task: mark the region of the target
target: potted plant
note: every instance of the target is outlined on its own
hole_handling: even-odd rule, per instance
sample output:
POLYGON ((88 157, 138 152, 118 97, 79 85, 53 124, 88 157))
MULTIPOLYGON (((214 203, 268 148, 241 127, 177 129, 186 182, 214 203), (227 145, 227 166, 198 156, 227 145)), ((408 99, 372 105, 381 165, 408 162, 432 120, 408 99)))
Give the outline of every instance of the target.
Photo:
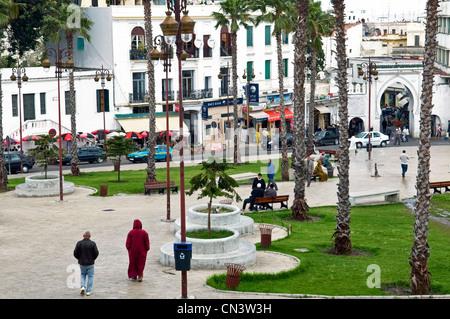
POLYGON ((205 197, 210 198, 207 205, 208 213, 208 220, 207 224, 208 232, 208 236, 210 236, 211 226, 212 199, 222 196, 240 201, 241 199, 239 195, 234 188, 240 185, 231 177, 225 172, 233 167, 224 160, 220 163, 218 158, 210 157, 201 163, 201 172, 191 178, 190 183, 192 185, 191 189, 186 194, 191 195, 200 189, 200 193, 198 196, 198 200, 205 197))

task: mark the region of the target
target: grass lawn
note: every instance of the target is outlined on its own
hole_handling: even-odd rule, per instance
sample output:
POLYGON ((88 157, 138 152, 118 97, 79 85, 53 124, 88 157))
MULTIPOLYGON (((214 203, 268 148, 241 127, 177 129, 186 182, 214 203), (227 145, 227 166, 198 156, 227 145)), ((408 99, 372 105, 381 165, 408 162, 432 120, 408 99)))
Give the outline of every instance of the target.
MULTIPOLYGON (((353 249, 358 253, 354 256, 338 256, 327 253, 333 246, 332 236, 336 223, 335 219, 336 207, 319 207, 310 209, 309 216, 319 217, 318 221, 298 222, 286 220, 292 213, 288 210, 278 212, 272 218, 272 212, 255 213, 247 214, 257 222, 261 222, 261 215, 266 223, 281 224, 281 219, 285 219, 284 225, 291 224, 293 229, 290 236, 273 242, 269 250, 296 256, 301 260, 300 265, 293 270, 275 274, 247 274, 243 272, 237 291, 272 292, 293 294, 332 295, 387 295, 383 287, 392 285, 409 287, 410 266, 408 260, 412 245, 414 218, 402 203, 381 205, 351 207, 351 237, 353 249), (378 265, 381 271, 380 276, 382 289, 367 287, 367 280, 374 272, 367 267, 373 264, 378 265), (308 252, 296 252, 300 248, 306 248, 308 252)), ((434 221, 430 221, 429 244, 431 248, 431 256, 428 261, 431 274, 432 291, 441 294, 450 294, 450 252, 448 248, 450 228, 434 221)), ((213 276, 208 279, 208 284, 213 287, 226 290, 225 282, 226 274, 213 276)))

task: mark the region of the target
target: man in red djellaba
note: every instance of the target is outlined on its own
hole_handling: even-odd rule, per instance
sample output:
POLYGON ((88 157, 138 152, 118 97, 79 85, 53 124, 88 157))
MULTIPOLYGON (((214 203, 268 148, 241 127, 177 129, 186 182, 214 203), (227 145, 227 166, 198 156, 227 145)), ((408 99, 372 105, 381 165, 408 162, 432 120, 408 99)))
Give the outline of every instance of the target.
POLYGON ((142 224, 140 220, 136 219, 133 224, 133 229, 128 233, 126 243, 126 247, 128 251, 129 258, 128 277, 134 280, 141 282, 143 277, 143 273, 145 266, 147 254, 150 248, 150 243, 148 233, 142 229, 142 224))

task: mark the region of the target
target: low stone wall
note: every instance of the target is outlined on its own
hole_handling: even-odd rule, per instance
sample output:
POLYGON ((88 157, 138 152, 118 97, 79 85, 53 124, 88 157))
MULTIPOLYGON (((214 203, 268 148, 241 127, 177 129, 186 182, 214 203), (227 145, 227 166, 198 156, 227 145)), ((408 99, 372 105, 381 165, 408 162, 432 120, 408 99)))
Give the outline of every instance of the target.
MULTIPOLYGON (((17 196, 22 197, 37 197, 56 196, 60 194, 60 186, 59 175, 52 174, 48 174, 46 180, 43 175, 37 175, 27 176, 25 179, 25 183, 17 185, 15 189, 17 196)), ((63 185, 63 194, 67 194, 71 193, 75 191, 75 186, 73 183, 64 181, 64 177, 62 177, 63 185)))

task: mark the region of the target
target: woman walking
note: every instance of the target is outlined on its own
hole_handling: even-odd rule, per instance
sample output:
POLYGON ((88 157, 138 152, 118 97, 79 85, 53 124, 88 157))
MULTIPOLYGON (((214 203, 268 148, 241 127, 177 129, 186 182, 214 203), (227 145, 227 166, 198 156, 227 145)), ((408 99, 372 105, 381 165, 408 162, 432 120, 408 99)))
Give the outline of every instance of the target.
POLYGON ((143 277, 143 273, 145 266, 147 254, 150 248, 150 243, 148 233, 142 229, 142 224, 140 220, 136 219, 133 224, 133 228, 128 234, 126 242, 126 247, 128 251, 129 258, 128 277, 134 280, 137 279, 140 283, 143 277))

